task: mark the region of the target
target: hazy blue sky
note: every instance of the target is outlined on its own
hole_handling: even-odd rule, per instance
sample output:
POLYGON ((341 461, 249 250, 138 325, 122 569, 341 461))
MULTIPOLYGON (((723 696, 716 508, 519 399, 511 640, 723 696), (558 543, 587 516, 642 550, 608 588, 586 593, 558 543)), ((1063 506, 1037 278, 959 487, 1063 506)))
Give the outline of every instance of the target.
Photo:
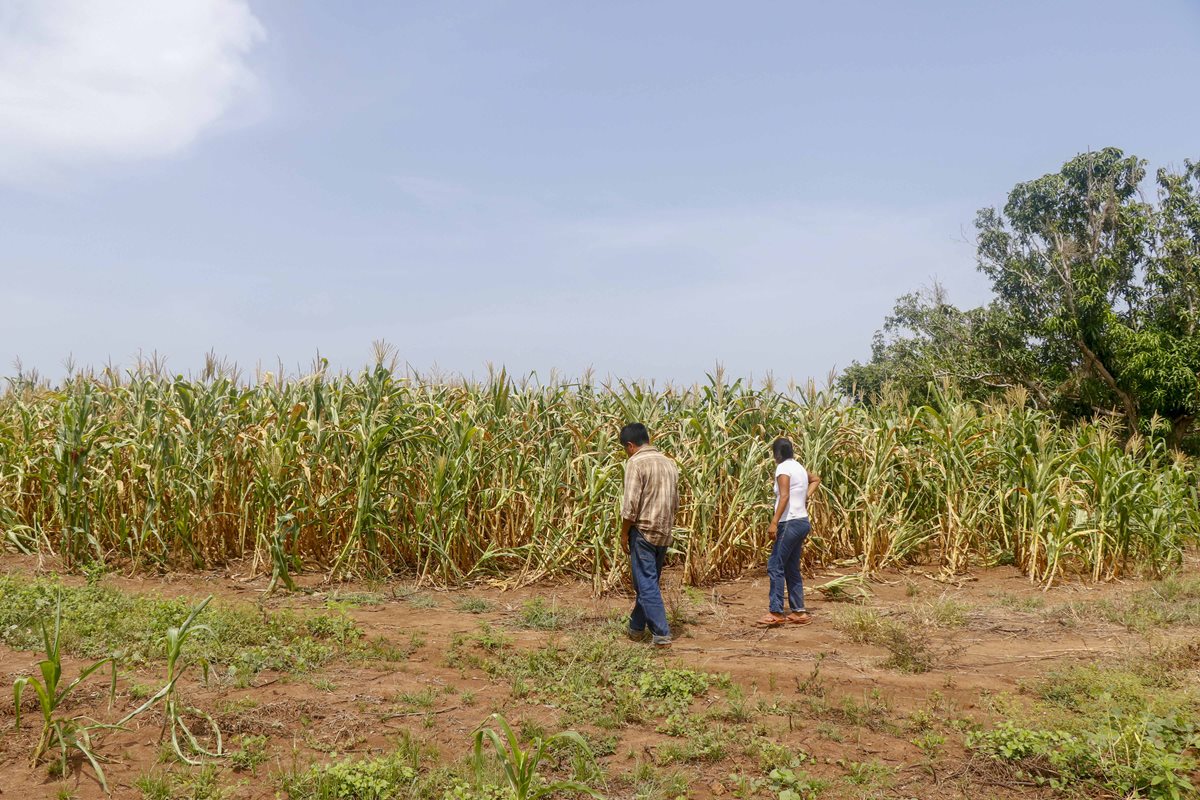
POLYGON ((720 361, 734 374, 805 378, 868 356, 871 336, 898 295, 939 278, 963 305, 983 301, 988 287, 974 269, 972 222, 978 207, 1000 204, 1014 183, 1050 172, 1081 150, 1115 144, 1160 166, 1200 158, 1200 2, 607 2, 396 2, 0 0, 0 373, 17 359, 56 376, 69 353, 80 363, 129 362, 139 350, 158 350, 178 372, 196 368, 210 348, 245 364, 307 364, 318 349, 339 367, 366 363, 372 339, 387 339, 416 368, 480 373, 489 361, 512 369, 692 380, 720 361))

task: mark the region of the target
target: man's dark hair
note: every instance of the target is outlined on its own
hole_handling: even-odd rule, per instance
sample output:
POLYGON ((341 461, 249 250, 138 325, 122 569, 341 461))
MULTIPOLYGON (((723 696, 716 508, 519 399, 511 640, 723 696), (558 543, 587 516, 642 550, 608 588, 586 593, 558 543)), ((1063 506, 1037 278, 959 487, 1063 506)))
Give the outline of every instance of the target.
POLYGON ((794 458, 794 450, 793 445, 789 439, 785 438, 778 438, 772 445, 772 450, 775 461, 778 463, 794 458))
POLYGON ((621 429, 619 438, 622 445, 632 444, 640 447, 648 444, 650 440, 646 426, 640 422, 627 424, 621 429))

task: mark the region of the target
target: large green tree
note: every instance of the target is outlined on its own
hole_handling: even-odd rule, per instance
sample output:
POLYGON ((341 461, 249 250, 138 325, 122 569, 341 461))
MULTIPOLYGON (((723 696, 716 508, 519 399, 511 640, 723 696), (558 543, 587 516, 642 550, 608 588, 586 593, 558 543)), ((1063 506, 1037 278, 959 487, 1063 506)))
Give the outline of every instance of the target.
POLYGON ((902 297, 874 343, 871 362, 852 365, 841 377, 842 388, 866 397, 888 383, 898 383, 914 393, 933 379, 952 379, 969 394, 985 394, 1014 385, 1024 386, 1038 403, 1071 414, 1117 413, 1131 430, 1145 430, 1157 418, 1174 445, 1188 434, 1200 413, 1200 165, 1186 162, 1183 172, 1157 172, 1158 203, 1147 202, 1141 193, 1146 177, 1146 163, 1113 147, 1071 158, 1060 171, 1015 186, 1003 209, 984 209, 976 216, 978 268, 991 279, 994 297, 989 306, 963 311, 949 304, 940 288, 902 297))

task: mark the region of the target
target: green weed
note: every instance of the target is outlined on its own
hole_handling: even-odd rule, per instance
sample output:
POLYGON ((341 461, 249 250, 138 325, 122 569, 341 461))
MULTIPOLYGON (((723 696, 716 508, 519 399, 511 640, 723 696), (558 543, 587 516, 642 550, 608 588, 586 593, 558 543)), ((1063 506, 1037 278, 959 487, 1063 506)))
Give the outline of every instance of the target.
MULTIPOLYGON (((17 649, 32 649, 38 642, 38 621, 54 611, 57 596, 62 597, 62 652, 94 659, 118 653, 122 662, 142 664, 162 659, 161 644, 169 628, 181 626, 193 608, 188 599, 131 594, 100 586, 69 587, 54 579, 9 575, 0 577, 0 642, 17 649)), ((301 616, 290 612, 265 613, 253 606, 224 604, 207 609, 205 630, 197 632, 190 646, 196 660, 225 667, 236 676, 249 676, 266 669, 294 673, 309 671, 352 647, 362 634, 352 620, 340 615, 301 616)))
POLYGON ((845 769, 845 782, 858 787, 879 787, 885 785, 894 775, 894 769, 877 761, 862 762, 858 761, 840 761, 839 764, 845 769))
POLYGON ((789 769, 773 769, 768 776, 771 787, 776 792, 779 800, 811 800, 819 796, 829 785, 828 781, 814 778, 801 771, 789 769))
POLYGON ((237 748, 229 752, 229 761, 235 770, 255 772, 259 766, 269 758, 267 747, 268 742, 266 737, 261 735, 242 735, 237 738, 237 748))
POLYGON ((547 631, 552 630, 560 630, 578 621, 582 615, 576 610, 563 608, 555 601, 547 602, 540 597, 528 600, 523 603, 518 613, 515 624, 522 628, 547 631))
POLYGON ((438 601, 431 595, 423 593, 415 593, 406 598, 410 605, 418 609, 433 609, 439 606, 438 601))
POLYGON ((669 743, 661 745, 655 751, 656 759, 661 766, 676 763, 715 763, 725 758, 730 739, 727 731, 722 726, 718 725, 713 727, 689 732, 685 740, 679 743, 669 743))
POLYGON ((476 597, 466 597, 456 603, 457 610, 466 613, 476 614, 485 613, 492 610, 494 607, 493 603, 485 599, 476 597))
POLYGON ((228 794, 227 790, 221 786, 217 769, 211 764, 198 770, 182 772, 158 770, 143 774, 134 780, 134 787, 141 793, 143 800, 223 800, 228 794))
POLYGON ((620 782, 629 788, 630 794, 636 800, 676 800, 687 797, 690 782, 687 771, 665 770, 648 761, 638 760, 633 769, 618 778, 620 782))
POLYGON ((1159 669, 1139 658, 1128 664, 1081 666, 1053 673, 1030 688, 1040 703, 1031 710, 1010 715, 1010 719, 992 729, 968 733, 967 744, 976 751, 1010 767, 1018 776, 1067 794, 1084 787, 1121 796, 1135 796, 1169 800, 1195 796, 1191 776, 1200 766, 1195 754, 1200 745, 1200 692, 1189 682, 1178 682, 1178 689, 1158 684, 1159 669))
POLYGON ((417 782, 419 765, 405 753, 397 753, 383 757, 364 759, 348 759, 326 766, 314 766, 298 774, 284 776, 281 780, 281 788, 291 800, 392 800, 405 795, 417 782))

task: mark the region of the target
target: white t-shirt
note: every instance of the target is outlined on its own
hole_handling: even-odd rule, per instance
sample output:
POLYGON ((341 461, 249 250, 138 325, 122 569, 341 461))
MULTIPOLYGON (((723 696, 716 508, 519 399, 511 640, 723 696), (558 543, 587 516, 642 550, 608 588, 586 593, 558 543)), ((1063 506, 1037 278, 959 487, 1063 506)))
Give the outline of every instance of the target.
POLYGON ((788 503, 780 522, 798 519, 808 518, 806 503, 808 487, 808 474, 805 468, 794 459, 788 459, 778 464, 775 471, 775 479, 773 483, 773 488, 777 508, 779 496, 778 476, 786 474, 790 480, 790 489, 788 503))

